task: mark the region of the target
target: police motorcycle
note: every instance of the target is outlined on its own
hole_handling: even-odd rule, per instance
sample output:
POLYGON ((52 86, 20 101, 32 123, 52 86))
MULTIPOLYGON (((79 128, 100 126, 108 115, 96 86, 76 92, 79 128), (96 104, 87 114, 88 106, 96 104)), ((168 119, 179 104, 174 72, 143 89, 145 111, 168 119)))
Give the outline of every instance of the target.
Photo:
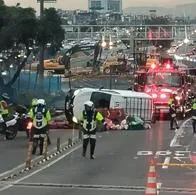
POLYGON ((28 127, 30 122, 31 122, 31 120, 29 116, 28 115, 28 110, 26 106, 21 105, 17 105, 15 108, 16 112, 19 114, 18 119, 18 131, 26 132, 27 138, 29 138, 29 134, 30 128, 28 127))
POLYGON ((5 121, 4 120, 1 114, 0 115, 0 133, 1 135, 5 135, 5 136, 7 140, 11 140, 15 138, 17 134, 18 130, 18 122, 19 114, 16 112, 11 118, 5 121))

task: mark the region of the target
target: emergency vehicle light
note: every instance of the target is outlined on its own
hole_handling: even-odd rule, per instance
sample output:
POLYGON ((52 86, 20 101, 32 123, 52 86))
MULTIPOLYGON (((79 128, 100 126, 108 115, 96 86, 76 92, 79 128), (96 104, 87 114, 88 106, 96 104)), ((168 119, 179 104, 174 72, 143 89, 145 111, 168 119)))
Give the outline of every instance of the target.
POLYGON ((166 65, 167 70, 168 69, 172 68, 171 67, 171 66, 168 62, 166 65))
POLYGON ((152 96, 152 98, 157 98, 157 94, 153 93, 152 96))
POLYGON ((167 98, 166 94, 162 94, 161 93, 160 98, 163 99, 167 98))
POLYGON ((152 69, 155 69, 156 68, 156 64, 154 63, 152 63, 151 66, 152 69))

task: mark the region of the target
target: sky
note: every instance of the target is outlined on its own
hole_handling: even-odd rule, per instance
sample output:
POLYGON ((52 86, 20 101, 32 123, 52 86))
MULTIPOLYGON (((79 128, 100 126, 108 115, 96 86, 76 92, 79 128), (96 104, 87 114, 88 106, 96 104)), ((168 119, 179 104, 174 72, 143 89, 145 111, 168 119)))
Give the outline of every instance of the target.
MULTIPOLYGON (((162 6, 169 7, 174 6, 178 4, 192 3, 196 3, 196 0, 122 0, 123 2, 123 8, 129 7, 140 6, 162 6)), ((57 0, 57 3, 48 3, 47 2, 46 7, 52 7, 66 9, 80 9, 87 10, 88 6, 88 0, 57 0)), ((18 1, 20 3, 22 7, 29 7, 29 6, 34 8, 37 10, 39 7, 38 3, 37 5, 37 0, 4 0, 5 4, 9 6, 14 5, 16 5, 18 1)))

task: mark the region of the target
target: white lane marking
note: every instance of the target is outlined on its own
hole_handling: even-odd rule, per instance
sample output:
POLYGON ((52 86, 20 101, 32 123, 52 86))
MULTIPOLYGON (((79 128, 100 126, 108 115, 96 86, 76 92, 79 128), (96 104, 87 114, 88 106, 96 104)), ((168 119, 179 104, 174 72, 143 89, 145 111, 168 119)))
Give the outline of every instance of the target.
POLYGON ((61 156, 55 160, 51 162, 37 170, 31 173, 30 174, 23 177, 13 182, 13 184, 11 184, 0 189, 0 192, 4 191, 14 186, 14 184, 16 184, 36 174, 50 167, 54 164, 58 162, 73 152, 77 150, 82 147, 82 144, 80 144, 80 145, 74 148, 65 154, 61 156))
POLYGON ((165 169, 169 168, 168 167, 169 162, 170 164, 171 156, 170 158, 169 156, 165 158, 162 168, 165 169))
POLYGON ((106 191, 104 190, 113 191, 143 191, 145 190, 145 186, 127 186, 109 185, 102 185, 92 184, 94 185, 88 184, 71 184, 51 183, 28 183, 27 182, 23 183, 15 184, 16 187, 25 187, 30 188, 28 187, 45 188, 55 188, 53 187, 60 188, 75 189, 92 190, 101 190, 106 191))
MULTIPOLYGON (((23 163, 7 171, 0 173, 0 177, 4 177, 5 175, 10 174, 13 172, 14 172, 19 169, 22 169, 25 165, 25 163, 23 163)), ((34 158, 33 157, 32 161, 36 161, 42 158, 42 156, 38 156, 34 158)), ((50 150, 48 151, 52 153, 56 151, 56 146, 54 147, 50 150)), ((61 143, 61 147, 65 147, 68 143, 68 141, 64 142, 62 145, 61 143)), ((77 135, 76 137, 73 137, 73 140, 76 140, 77 139, 77 135)), ((24 160, 25 162, 25 159, 24 160)))
POLYGON ((159 195, 162 184, 163 183, 158 182, 157 185, 157 194, 159 195))
POLYGON ((179 129, 175 132, 175 136, 173 138, 170 143, 170 147, 175 147, 180 145, 176 142, 178 142, 178 138, 183 134, 186 123, 187 123, 192 119, 190 118, 188 119, 182 123, 182 124, 179 129))

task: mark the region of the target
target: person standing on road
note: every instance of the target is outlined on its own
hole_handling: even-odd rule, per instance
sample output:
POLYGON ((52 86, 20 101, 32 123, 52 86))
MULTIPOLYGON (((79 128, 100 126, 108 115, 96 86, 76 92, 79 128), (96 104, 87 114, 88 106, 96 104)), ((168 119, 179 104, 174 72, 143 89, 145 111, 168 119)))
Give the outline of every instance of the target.
POLYGON ((90 159, 94 159, 95 158, 94 153, 96 142, 96 138, 97 122, 104 122, 104 119, 101 113, 96 111, 94 107, 94 103, 91 101, 86 101, 84 104, 84 109, 80 118, 79 119, 81 126, 82 124, 83 138, 83 149, 82 156, 84 157, 86 156, 86 152, 89 141, 90 141, 90 159))
POLYGON ((195 135, 196 131, 196 96, 195 94, 193 101, 192 106, 191 110, 192 108, 192 120, 193 132, 195 135))
POLYGON ((40 155, 42 155, 43 151, 43 149, 44 137, 47 136, 48 130, 48 123, 51 119, 51 115, 49 111, 46 107, 46 104, 44 99, 38 99, 37 102, 37 106, 36 106, 30 110, 29 115, 33 122, 33 125, 30 137, 30 141, 31 139, 33 142, 33 149, 32 154, 35 154, 38 144, 39 140, 40 142, 40 155))
POLYGON ((69 125, 72 125, 73 109, 73 106, 74 92, 72 89, 70 89, 65 99, 65 114, 66 118, 69 123, 69 125))
POLYGON ((177 118, 177 105, 178 107, 176 100, 176 93, 173 93, 168 103, 169 107, 170 121, 170 128, 171 130, 175 130, 174 125, 175 123, 175 127, 178 129, 179 128, 177 120, 176 116, 177 118))

